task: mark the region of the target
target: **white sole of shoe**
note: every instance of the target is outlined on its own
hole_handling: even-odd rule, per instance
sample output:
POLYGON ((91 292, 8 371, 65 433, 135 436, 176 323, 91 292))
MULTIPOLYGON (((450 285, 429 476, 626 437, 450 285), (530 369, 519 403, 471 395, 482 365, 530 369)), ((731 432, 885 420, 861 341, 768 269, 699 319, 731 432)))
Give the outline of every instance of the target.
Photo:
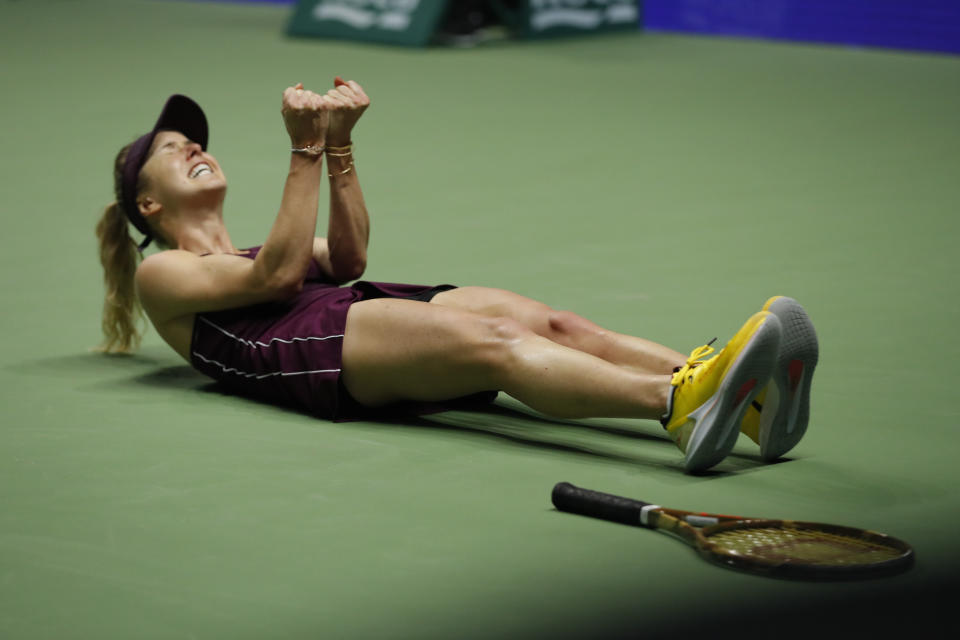
POLYGON ((804 308, 794 298, 778 297, 766 309, 780 319, 782 334, 780 350, 765 400, 760 412, 759 441, 762 459, 772 461, 784 455, 801 440, 807 429, 810 411, 810 392, 813 374, 819 359, 819 347, 816 332, 804 308))
POLYGON ((692 473, 708 469, 723 460, 733 448, 740 433, 739 428, 746 410, 771 378, 779 349, 782 331, 779 319, 774 315, 769 315, 752 335, 728 370, 716 393, 705 403, 689 414, 689 418, 696 422, 686 449, 685 460, 685 470, 692 473))

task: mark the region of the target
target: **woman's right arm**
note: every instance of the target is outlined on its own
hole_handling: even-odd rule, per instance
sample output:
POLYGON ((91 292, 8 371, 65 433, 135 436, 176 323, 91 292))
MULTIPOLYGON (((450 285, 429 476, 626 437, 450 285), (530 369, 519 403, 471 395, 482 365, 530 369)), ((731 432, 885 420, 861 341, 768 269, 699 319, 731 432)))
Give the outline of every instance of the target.
POLYGON ((290 168, 283 192, 279 213, 269 234, 254 262, 255 276, 278 287, 281 293, 298 292, 309 268, 313 255, 313 245, 319 201, 319 186, 323 177, 322 154, 329 120, 330 100, 323 96, 304 90, 299 84, 284 91, 282 113, 293 149, 309 149, 313 152, 291 152, 290 168))
MULTIPOLYGON (((320 185, 323 173, 322 156, 318 153, 292 152, 289 172, 284 188, 278 215, 264 244, 254 260, 232 255, 212 255, 201 257, 187 251, 173 250, 155 254, 145 259, 137 270, 136 282, 144 308, 154 322, 189 314, 243 306, 291 297, 299 291, 312 259, 320 185)), ((330 103, 324 97, 302 89, 301 84, 284 91, 282 113, 293 149, 320 149, 324 146, 330 103)))

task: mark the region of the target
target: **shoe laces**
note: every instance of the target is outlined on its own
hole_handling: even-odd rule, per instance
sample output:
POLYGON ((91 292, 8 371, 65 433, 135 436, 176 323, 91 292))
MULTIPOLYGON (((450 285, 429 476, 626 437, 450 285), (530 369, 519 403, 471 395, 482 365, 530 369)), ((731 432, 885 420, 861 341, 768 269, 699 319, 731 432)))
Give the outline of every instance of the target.
POLYGON ((671 380, 671 385, 678 386, 683 382, 686 377, 692 370, 706 362, 705 356, 709 356, 715 350, 710 346, 716 341, 715 337, 712 341, 693 350, 684 365, 676 370, 671 380))

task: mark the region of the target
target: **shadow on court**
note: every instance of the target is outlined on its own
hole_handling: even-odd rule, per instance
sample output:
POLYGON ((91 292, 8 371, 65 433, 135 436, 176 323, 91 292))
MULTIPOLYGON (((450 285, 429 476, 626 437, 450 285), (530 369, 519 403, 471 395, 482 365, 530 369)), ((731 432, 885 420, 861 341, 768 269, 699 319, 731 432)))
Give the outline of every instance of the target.
MULTIPOLYGON (((653 421, 591 419, 587 420, 554 419, 534 412, 508 396, 501 393, 495 403, 469 403, 451 404, 448 409, 422 415, 406 414, 400 409, 380 412, 362 421, 368 424, 378 424, 391 427, 463 433, 492 438, 515 445, 667 471, 671 473, 682 473, 682 456, 653 421)), ((38 359, 15 365, 18 371, 51 379, 69 380, 79 388, 103 394, 119 393, 128 394, 151 389, 169 392, 197 393, 226 398, 231 402, 278 409, 278 405, 234 394, 231 390, 166 355, 156 355, 146 349, 137 354, 104 354, 92 352, 38 359)), ((720 468, 698 474, 703 478, 720 477, 765 466, 757 456, 731 455, 720 468)), ((279 410, 300 414, 306 419, 327 422, 295 407, 279 405, 279 410)))

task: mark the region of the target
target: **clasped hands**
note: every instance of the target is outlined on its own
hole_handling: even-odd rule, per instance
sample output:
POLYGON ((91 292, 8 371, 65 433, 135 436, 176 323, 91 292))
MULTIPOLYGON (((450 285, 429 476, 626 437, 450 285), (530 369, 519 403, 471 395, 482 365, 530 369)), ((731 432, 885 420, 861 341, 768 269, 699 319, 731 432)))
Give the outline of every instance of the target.
POLYGON ((351 144, 351 133, 355 125, 371 102, 360 85, 354 81, 345 81, 337 75, 334 81, 334 87, 325 93, 321 94, 305 89, 302 83, 289 87, 283 92, 281 112, 293 149, 321 149, 327 146, 336 147, 343 147, 351 144))

